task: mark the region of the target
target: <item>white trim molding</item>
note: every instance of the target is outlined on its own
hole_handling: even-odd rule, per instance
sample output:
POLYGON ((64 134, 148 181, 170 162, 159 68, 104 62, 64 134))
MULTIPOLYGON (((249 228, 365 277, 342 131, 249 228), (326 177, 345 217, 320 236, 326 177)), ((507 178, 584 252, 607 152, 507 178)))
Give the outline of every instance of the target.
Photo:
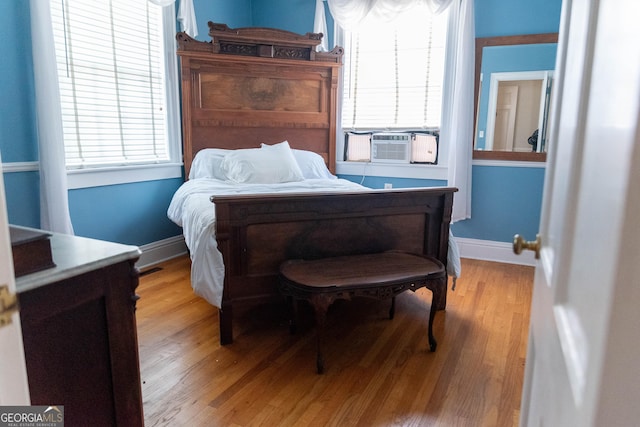
POLYGON ((152 164, 129 166, 122 166, 103 168, 71 169, 67 170, 68 185, 68 189, 77 189, 111 185, 124 184, 139 182, 159 180, 175 178, 182 178, 182 163, 164 163, 162 164, 152 164))
POLYGON ((504 167, 532 168, 546 168, 546 162, 519 161, 492 160, 483 160, 477 159, 472 161, 472 166, 481 166, 504 167))
POLYGON ((24 172, 28 172, 39 171, 39 161, 33 161, 31 162, 7 162, 1 164, 2 170, 3 173, 24 172))
POLYGON ((521 265, 534 266, 536 265, 535 255, 534 252, 528 251, 524 252, 520 255, 516 255, 513 251, 513 244, 509 242, 501 242, 468 238, 454 237, 458 245, 461 257, 466 258, 521 265))
POLYGON ((416 179, 448 180, 448 170, 446 166, 440 164, 436 165, 416 164, 404 164, 400 165, 397 163, 368 162, 336 161, 336 174, 341 175, 370 176, 381 177, 390 177, 416 179))
POLYGON ((138 269, 143 270, 152 266, 188 253, 188 251, 183 236, 176 236, 165 239, 140 246, 142 253, 136 265, 138 269))
MULTIPOLYGON (((113 167, 107 168, 77 169, 67 170, 68 185, 68 189, 77 189, 108 185, 124 184, 138 182, 178 178, 182 178, 182 163, 165 163, 163 164, 157 164, 113 167)), ((5 162, 1 164, 2 173, 31 172, 40 172, 39 161, 33 161, 31 162, 5 162)))

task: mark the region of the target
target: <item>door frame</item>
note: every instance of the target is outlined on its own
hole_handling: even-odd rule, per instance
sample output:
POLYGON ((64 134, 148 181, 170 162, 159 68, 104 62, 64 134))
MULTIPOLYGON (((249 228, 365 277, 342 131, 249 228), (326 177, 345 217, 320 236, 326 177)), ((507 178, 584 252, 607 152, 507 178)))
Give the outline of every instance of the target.
MULTIPOLYGON (((15 405, 30 405, 30 400, 19 312, 15 312, 12 316, 12 323, 0 328, 0 406, 15 405)), ((0 284, 8 284, 9 292, 15 294, 16 290, 14 270, 5 194, 3 173, 0 173, 0 284)), ((2 170, 2 162, 0 157, 0 170, 2 170)))

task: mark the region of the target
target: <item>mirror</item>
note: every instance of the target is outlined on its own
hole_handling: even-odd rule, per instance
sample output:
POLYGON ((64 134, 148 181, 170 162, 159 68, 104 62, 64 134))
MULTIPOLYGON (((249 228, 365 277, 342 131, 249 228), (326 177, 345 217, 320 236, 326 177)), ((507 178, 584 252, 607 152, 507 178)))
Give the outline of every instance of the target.
POLYGON ((557 33, 481 38, 476 39, 475 102, 473 159, 483 159, 525 161, 546 161, 546 127, 551 95, 557 45, 557 33))

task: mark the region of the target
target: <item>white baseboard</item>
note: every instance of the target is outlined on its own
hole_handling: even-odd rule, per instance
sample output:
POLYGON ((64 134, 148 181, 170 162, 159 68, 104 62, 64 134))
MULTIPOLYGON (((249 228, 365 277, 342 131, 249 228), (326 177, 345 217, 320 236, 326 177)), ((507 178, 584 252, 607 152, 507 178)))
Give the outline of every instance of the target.
POLYGON ((456 237, 455 238, 459 248, 461 258, 466 258, 491 261, 504 263, 535 266, 536 262, 534 252, 530 251, 526 251, 517 256, 513 251, 513 246, 511 243, 456 237))
POLYGON ((158 263, 189 253, 188 252, 183 236, 177 236, 140 246, 142 253, 140 258, 136 264, 137 269, 143 270, 158 263))

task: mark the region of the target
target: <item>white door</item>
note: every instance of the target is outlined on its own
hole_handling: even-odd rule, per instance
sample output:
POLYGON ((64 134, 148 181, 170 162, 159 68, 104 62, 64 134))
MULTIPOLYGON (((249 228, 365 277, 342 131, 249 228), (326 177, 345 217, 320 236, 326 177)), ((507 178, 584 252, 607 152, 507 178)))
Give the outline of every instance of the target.
POLYGON ((496 109, 495 130, 495 136, 493 144, 493 150, 500 151, 512 151, 513 149, 516 117, 518 100, 518 91, 519 87, 516 85, 509 85, 499 84, 498 93, 498 97, 496 109))
POLYGON ((529 341, 520 422, 522 426, 631 426, 640 423, 640 234, 640 42, 640 4, 635 0, 564 0, 558 50, 556 92, 550 126, 550 144, 540 231, 542 245, 534 282, 529 341))
MULTIPOLYGON (((0 406, 11 405, 29 405, 30 403, 20 323, 19 314, 15 312, 12 316, 12 323, 0 328, 0 406)), ((11 249, 6 206, 3 176, 1 172, 1 158, 0 160, 0 285, 8 285, 9 291, 12 295, 15 291, 15 283, 11 249)))

